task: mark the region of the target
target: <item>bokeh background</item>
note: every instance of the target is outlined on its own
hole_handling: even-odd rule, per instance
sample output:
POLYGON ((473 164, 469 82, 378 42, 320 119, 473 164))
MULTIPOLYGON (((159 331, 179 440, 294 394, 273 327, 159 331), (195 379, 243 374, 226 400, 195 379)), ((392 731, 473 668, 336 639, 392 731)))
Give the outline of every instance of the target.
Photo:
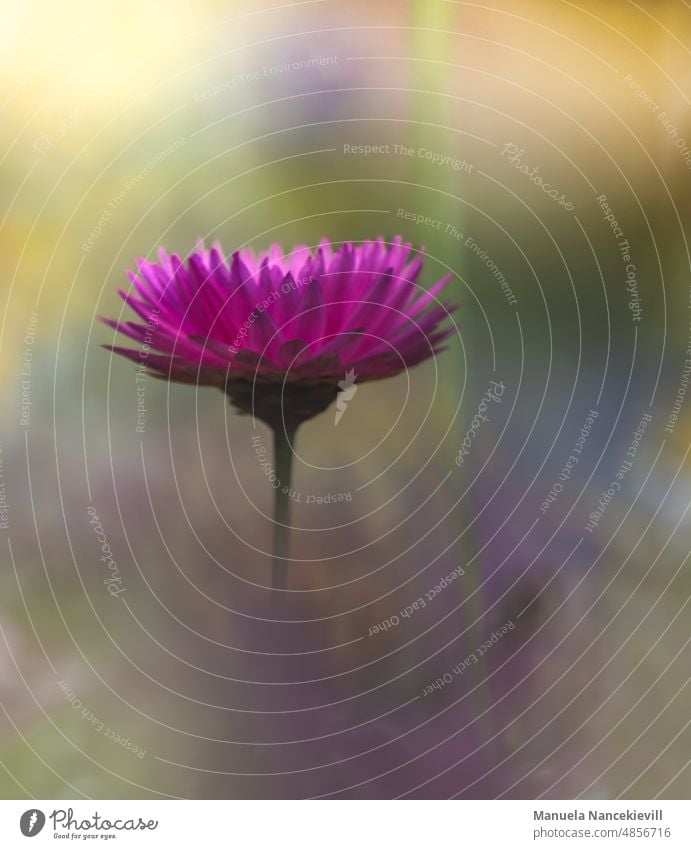
POLYGON ((691 790, 689 507, 691 495, 687 382, 691 360, 691 280, 689 275, 691 11, 683 0, 628 2, 335 2, 31 2, 5 5, 1 13, 0 246, 2 404, 0 411, 0 795, 11 798, 245 797, 686 798, 691 790), (114 341, 98 315, 120 316, 126 268, 164 246, 185 255, 200 238, 235 248, 363 240, 380 234, 427 247, 425 286, 451 270, 458 333, 439 357, 389 381, 360 386, 337 428, 331 410, 304 426, 297 442, 290 591, 272 606, 269 589, 272 494, 251 443, 263 427, 233 412, 220 393, 135 378, 135 367, 98 347, 114 341), (460 466, 458 450, 491 380, 506 387, 460 466), (109 594, 94 515, 117 564, 120 593, 109 594), (464 573, 407 618, 399 613, 461 567, 464 573), (578 464, 563 473, 585 427, 578 464), (385 146, 371 155, 348 151, 357 145, 385 146))

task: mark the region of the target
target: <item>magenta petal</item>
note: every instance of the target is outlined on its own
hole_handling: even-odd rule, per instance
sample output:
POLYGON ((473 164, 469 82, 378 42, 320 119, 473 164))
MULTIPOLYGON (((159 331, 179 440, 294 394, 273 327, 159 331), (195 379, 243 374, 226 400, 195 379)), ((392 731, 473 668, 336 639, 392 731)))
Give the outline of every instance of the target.
POLYGON ((384 377, 432 356, 453 330, 441 327, 455 307, 437 300, 453 276, 449 275, 424 292, 418 285, 424 257, 398 235, 388 243, 380 236, 359 246, 347 242, 336 248, 326 239, 313 251, 303 244, 286 253, 278 243, 259 255, 245 247, 226 259, 218 243, 207 250, 202 241, 186 261, 161 249, 158 262, 138 259, 136 272, 128 272, 133 291, 119 293, 144 323, 103 319, 108 326, 137 342, 141 350, 112 347, 113 351, 139 363, 145 350, 146 367, 164 379, 226 387, 236 377, 254 377, 268 381, 338 382, 346 371, 355 369, 361 380, 384 377))
POLYGON ((313 343, 318 343, 322 341, 323 330, 325 322, 325 312, 322 292, 319 283, 315 280, 302 287, 301 296, 297 305, 297 316, 285 326, 292 336, 308 339, 313 343))

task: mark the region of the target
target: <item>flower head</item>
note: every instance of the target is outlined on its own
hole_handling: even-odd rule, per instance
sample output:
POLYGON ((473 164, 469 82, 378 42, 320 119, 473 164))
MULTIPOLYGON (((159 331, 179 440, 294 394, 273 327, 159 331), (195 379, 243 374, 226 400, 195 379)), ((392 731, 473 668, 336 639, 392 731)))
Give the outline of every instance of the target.
POLYGON ((153 374, 169 380, 221 387, 241 410, 273 420, 277 402, 299 423, 325 408, 337 395, 343 375, 352 370, 361 382, 391 376, 432 356, 453 329, 440 329, 440 324, 455 307, 440 303, 437 297, 451 279, 450 274, 426 292, 416 285, 424 262, 420 254, 411 258, 411 246, 398 237, 388 244, 381 238, 355 246, 349 242, 336 249, 325 239, 315 251, 300 245, 286 255, 278 243, 257 256, 250 248, 234 252, 228 261, 217 244, 208 251, 201 244, 186 262, 161 250, 159 263, 139 259, 137 272, 128 272, 134 292, 119 291, 123 299, 144 322, 102 320, 142 345, 139 349, 108 346, 111 350, 144 365, 153 374))

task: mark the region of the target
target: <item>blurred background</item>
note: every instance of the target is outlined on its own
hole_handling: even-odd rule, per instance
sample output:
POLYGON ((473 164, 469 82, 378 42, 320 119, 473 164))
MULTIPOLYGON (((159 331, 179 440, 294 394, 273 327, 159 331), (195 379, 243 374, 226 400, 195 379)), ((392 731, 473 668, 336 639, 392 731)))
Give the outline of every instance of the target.
POLYGON ((691 788, 689 574, 691 295, 687 233, 690 218, 691 132, 689 101, 691 13, 685 2, 334 2, 93 2, 5 4, 0 29, 2 90, 0 267, 2 287, 0 449, 0 795, 10 798, 536 797, 687 798, 691 788), (226 249, 363 240, 381 235, 426 247, 425 286, 452 271, 458 333, 439 357, 391 380, 359 387, 336 429, 333 408, 304 426, 297 440, 290 591, 272 608, 269 585, 272 495, 251 438, 270 435, 233 411, 219 392, 136 377, 136 367, 100 348, 114 337, 97 317, 125 315, 117 292, 139 256, 154 259, 160 245, 185 256, 201 237, 226 249), (487 389, 503 386, 466 457, 458 452, 487 389))

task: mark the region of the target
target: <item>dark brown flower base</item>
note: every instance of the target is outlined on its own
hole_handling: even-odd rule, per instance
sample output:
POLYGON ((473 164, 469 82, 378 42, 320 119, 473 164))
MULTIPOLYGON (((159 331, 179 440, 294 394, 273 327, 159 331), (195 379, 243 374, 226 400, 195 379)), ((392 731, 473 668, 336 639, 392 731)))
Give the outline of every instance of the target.
POLYGON ((273 383, 236 378, 228 381, 225 391, 231 403, 240 413, 252 415, 263 421, 273 429, 284 429, 291 434, 299 425, 326 410, 336 398, 339 391, 338 383, 273 383))

